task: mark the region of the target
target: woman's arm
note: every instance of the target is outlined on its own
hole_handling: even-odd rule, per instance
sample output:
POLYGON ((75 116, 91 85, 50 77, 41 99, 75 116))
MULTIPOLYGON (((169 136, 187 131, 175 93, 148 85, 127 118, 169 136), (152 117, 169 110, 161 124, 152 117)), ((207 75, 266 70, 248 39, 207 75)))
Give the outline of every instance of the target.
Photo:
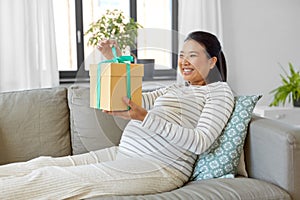
POLYGON ((230 116, 234 106, 234 99, 230 89, 223 88, 219 91, 217 91, 207 94, 206 102, 204 106, 196 127, 194 128, 185 128, 178 124, 171 123, 166 120, 161 118, 156 115, 149 112, 148 113, 143 121, 142 126, 149 129, 154 132, 161 135, 172 143, 192 152, 196 154, 200 154, 208 149, 213 143, 216 139, 221 133, 227 122, 230 116))
POLYGON ((153 106, 155 101, 158 97, 163 95, 166 92, 167 88, 165 87, 163 88, 162 88, 149 92, 143 93, 142 96, 142 107, 146 109, 147 110, 151 110, 153 106))

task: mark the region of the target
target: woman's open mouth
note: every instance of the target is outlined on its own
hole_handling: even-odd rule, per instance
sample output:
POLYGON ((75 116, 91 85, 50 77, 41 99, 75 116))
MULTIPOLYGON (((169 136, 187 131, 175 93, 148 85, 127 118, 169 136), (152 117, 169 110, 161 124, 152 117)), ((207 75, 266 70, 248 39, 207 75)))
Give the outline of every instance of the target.
POLYGON ((193 68, 183 68, 183 75, 189 75, 195 70, 193 68))

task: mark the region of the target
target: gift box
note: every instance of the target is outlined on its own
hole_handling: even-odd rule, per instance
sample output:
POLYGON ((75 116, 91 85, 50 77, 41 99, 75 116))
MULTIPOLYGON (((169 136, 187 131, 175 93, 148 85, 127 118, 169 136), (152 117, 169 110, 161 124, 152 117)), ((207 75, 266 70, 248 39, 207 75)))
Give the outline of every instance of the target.
POLYGON ((102 63, 100 64, 90 65, 90 106, 93 108, 106 110, 111 111, 117 111, 128 110, 128 106, 122 100, 124 96, 129 97, 136 104, 141 106, 142 102, 142 80, 144 73, 144 68, 143 64, 137 64, 115 63, 102 63))

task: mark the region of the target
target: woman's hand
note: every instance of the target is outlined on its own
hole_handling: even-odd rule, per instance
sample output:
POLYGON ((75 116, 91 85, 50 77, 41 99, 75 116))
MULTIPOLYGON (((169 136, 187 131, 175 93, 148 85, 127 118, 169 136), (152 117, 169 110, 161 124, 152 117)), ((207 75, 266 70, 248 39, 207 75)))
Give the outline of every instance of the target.
POLYGON ((112 47, 115 46, 115 48, 116 46, 117 56, 121 56, 121 50, 120 50, 116 41, 117 40, 103 40, 98 43, 97 48, 102 54, 106 59, 112 59, 114 57, 112 53, 112 47))
POLYGON ((104 112, 111 115, 120 117, 126 119, 131 119, 143 121, 148 112, 145 109, 140 106, 139 106, 126 97, 123 98, 124 103, 130 107, 131 109, 127 111, 109 111, 103 110, 103 112, 104 112))

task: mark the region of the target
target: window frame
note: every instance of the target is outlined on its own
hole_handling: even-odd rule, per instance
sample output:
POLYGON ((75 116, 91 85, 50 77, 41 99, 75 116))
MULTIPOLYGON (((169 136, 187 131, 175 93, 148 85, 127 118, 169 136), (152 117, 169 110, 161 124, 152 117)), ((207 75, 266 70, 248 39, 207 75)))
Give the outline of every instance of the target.
MULTIPOLYGON (((75 7, 76 29, 76 38, 77 60, 77 71, 59 71, 59 79, 60 83, 89 82, 89 71, 85 70, 84 63, 84 44, 83 19, 83 15, 82 0, 75 0, 75 7)), ((153 75, 153 80, 175 80, 177 75, 177 62, 178 58, 177 54, 178 48, 178 0, 172 0, 172 60, 172 68, 163 70, 159 69, 154 70, 153 75)), ((137 19, 137 0, 129 0, 130 16, 132 18, 136 21, 137 19)), ((135 55, 137 55, 137 49, 132 52, 135 55)))

